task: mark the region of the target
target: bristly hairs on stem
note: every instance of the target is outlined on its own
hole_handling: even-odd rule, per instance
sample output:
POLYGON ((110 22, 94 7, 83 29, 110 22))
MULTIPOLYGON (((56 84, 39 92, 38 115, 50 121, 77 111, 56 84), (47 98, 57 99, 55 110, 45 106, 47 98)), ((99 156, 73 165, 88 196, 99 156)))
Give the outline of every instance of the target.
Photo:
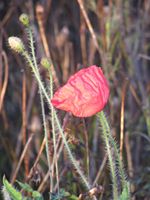
POLYGON ((110 127, 106 118, 104 114, 105 119, 104 117, 104 119, 107 126, 106 127, 108 134, 111 145, 113 146, 116 159, 116 161, 118 165, 118 170, 117 170, 119 173, 122 185, 121 186, 123 192, 124 188, 128 189, 127 190, 128 195, 128 199, 130 199, 130 195, 129 182, 128 183, 124 168, 123 163, 123 162, 120 158, 119 149, 115 140, 112 136, 110 129, 110 127))
POLYGON ((109 139, 111 144, 114 149, 115 159, 116 159, 119 170, 119 174, 122 182, 122 185, 126 186, 124 185, 126 182, 126 178, 128 177, 126 177, 123 165, 123 163, 120 158, 119 152, 119 148, 118 145, 112 135, 110 130, 110 126, 106 116, 105 117, 105 113, 104 116, 103 121, 104 119, 106 126, 107 124, 106 128, 107 134, 108 132, 109 139))
MULTIPOLYGON (((53 109, 54 118, 56 122, 59 132, 60 133, 65 146, 68 153, 69 157, 71 161, 81 178, 83 182, 87 189, 91 189, 89 188, 91 187, 87 180, 85 176, 82 172, 77 162, 73 156, 68 144, 62 128, 57 115, 55 110, 50 101, 50 98, 48 93, 47 92, 39 74, 36 69, 32 60, 32 59, 28 53, 25 49, 26 48, 21 48, 21 51, 17 52, 19 53, 23 56, 31 68, 38 83, 39 87, 39 89, 40 87, 44 98, 47 102, 51 111, 53 109)), ((8 40, 8 42, 11 48, 15 51, 16 51, 14 47, 13 49, 12 46, 9 41, 13 39, 10 37, 8 40)), ((21 44, 23 44, 21 40, 19 39, 19 43, 21 41, 21 44)), ((18 46, 18 42, 17 40, 17 44, 18 46)), ((12 41, 10 42, 12 43, 12 41)))
POLYGON ((124 169, 122 160, 120 158, 119 152, 116 141, 114 139, 111 134, 110 127, 105 116, 104 112, 102 111, 98 114, 100 122, 100 123, 102 127, 102 132, 104 135, 104 129, 107 135, 107 138, 109 142, 113 148, 114 149, 115 159, 117 163, 116 162, 116 166, 118 166, 118 169, 115 169, 117 174, 119 171, 119 173, 121 180, 122 186, 121 184, 122 192, 125 188, 127 191, 127 195, 129 200, 130 198, 130 194, 129 183, 126 179, 126 177, 124 169))
MULTIPOLYGON (((39 74, 39 69, 38 67, 35 53, 34 42, 32 31, 30 25, 30 23, 28 15, 24 14, 22 14, 19 19, 26 28, 25 30, 26 30, 28 37, 29 44, 31 49, 31 58, 33 65, 34 69, 36 70, 37 74, 41 80, 40 72, 39 74)), ((42 116, 44 130, 44 134, 46 139, 46 153, 47 157, 48 165, 50 180, 50 184, 52 184, 52 178, 51 169, 50 165, 51 166, 49 154, 49 150, 48 137, 48 132, 46 122, 46 118, 44 106, 44 99, 42 91, 42 89, 39 84, 38 87, 39 85, 39 91, 41 104, 42 116)), ((50 192, 52 192, 51 190, 50 192)))
MULTIPOLYGON (((54 153, 53 157, 54 165, 56 168, 56 176, 58 188, 58 194, 59 192, 59 174, 58 165, 57 156, 56 137, 57 139, 56 134, 57 132, 55 122, 54 112, 54 108, 52 106, 51 111, 51 119, 52 131, 53 139, 54 149, 54 153)), ((50 91, 50 100, 53 96, 53 80, 51 70, 51 65, 48 59, 47 58, 43 58, 41 62, 42 65, 48 69, 49 76, 50 82, 49 81, 50 85, 49 83, 50 91)), ((52 176, 54 172, 54 166, 52 170, 52 176)))
POLYGON ((106 126, 107 127, 106 121, 104 119, 104 114, 102 110, 99 114, 98 112, 99 119, 102 129, 102 136, 104 140, 106 148, 106 149, 108 156, 109 163, 110 169, 112 180, 113 194, 113 198, 114 200, 118 200, 119 198, 118 191, 118 187, 116 175, 116 166, 114 162, 113 161, 113 157, 111 149, 111 145, 109 140, 109 136, 107 130, 106 126))

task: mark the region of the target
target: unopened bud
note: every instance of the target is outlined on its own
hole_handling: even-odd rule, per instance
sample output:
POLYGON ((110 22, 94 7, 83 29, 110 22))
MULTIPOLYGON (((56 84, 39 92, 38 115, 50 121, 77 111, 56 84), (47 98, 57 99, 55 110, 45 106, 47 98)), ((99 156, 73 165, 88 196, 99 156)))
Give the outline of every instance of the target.
POLYGON ((24 45, 21 39, 17 37, 11 36, 13 37, 9 37, 8 39, 8 43, 11 49, 18 53, 22 53, 25 49, 24 45))
POLYGON ((19 18, 20 22, 25 26, 28 27, 29 25, 29 18, 27 14, 21 14, 19 18))
POLYGON ((46 58, 42 58, 41 63, 41 65, 47 69, 49 69, 51 64, 49 60, 47 59, 49 58, 44 57, 46 58))

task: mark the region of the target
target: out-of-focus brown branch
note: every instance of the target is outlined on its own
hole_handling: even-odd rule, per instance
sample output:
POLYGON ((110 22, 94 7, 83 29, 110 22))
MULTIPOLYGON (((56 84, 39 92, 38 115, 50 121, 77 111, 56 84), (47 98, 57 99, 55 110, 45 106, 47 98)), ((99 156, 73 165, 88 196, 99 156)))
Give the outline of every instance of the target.
POLYGON ((141 109, 141 103, 142 105, 141 101, 138 96, 132 84, 131 83, 129 88, 131 92, 131 93, 133 96, 136 102, 141 109))
POLYGON ((1 27, 6 26, 4 25, 8 22, 16 8, 15 6, 11 6, 8 10, 2 21, 0 25, 1 27))
MULTIPOLYGON (((22 90, 22 130, 23 146, 25 147, 27 139, 27 135, 26 130, 27 124, 26 109, 26 76, 24 72, 23 74, 23 78, 22 83, 23 81, 22 90)), ((28 157, 28 153, 27 151, 25 156, 24 156, 25 172, 25 176, 28 176, 29 170, 29 162, 28 157)))
POLYGON ((86 164, 87 170, 88 180, 89 178, 89 171, 90 173, 89 169, 90 171, 89 166, 89 159, 90 161, 89 154, 89 147, 88 143, 89 139, 88 134, 86 127, 85 121, 83 118, 83 126, 84 130, 83 131, 85 139, 84 137, 85 141, 86 151, 86 164))
POLYGON ((52 0, 47 0, 46 5, 46 10, 45 21, 47 22, 50 12, 51 8, 52 0))
POLYGON ((21 165, 26 153, 31 142, 33 137, 33 133, 32 136, 31 134, 24 148, 20 158, 17 166, 15 171, 11 180, 12 185, 13 184, 16 178, 21 165))
POLYGON ((46 141, 45 137, 43 140, 39 151, 35 161, 31 169, 30 170, 26 180, 27 181, 31 178, 35 167, 36 167, 42 153, 45 146, 46 141))
POLYGON ((83 17, 81 14, 81 18, 80 31, 80 35, 81 45, 82 57, 82 61, 85 67, 87 64, 87 56, 86 41, 86 35, 85 37, 86 28, 85 23, 83 19, 83 17))
MULTIPOLYGON (((2 60, 2 54, 0 54, 0 92, 1 94, 2 84, 2 77, 3 73, 2 60)), ((2 48, 2 32, 1 23, 0 26, 0 51, 1 53, 3 49, 2 48)))
POLYGON ((106 49, 107 47, 106 34, 106 28, 105 30, 106 19, 107 19, 104 12, 104 1, 102 0, 98 0, 97 6, 98 12, 97 11, 99 18, 99 22, 101 33, 102 41, 103 49, 107 50, 106 49))
MULTIPOLYGON (((60 140, 58 140, 56 148, 57 148, 58 150, 57 151, 57 155, 54 159, 53 157, 52 169, 53 168, 55 163, 56 163, 58 159, 61 154, 61 152, 62 152, 64 147, 64 143, 61 141, 62 142, 59 148, 59 149, 58 148, 59 142, 60 140)), ((43 191, 44 186, 45 188, 45 183, 46 183, 49 177, 49 171, 48 171, 40 185, 38 189, 39 192, 43 191)), ((67 134, 67 132, 65 135, 66 138, 67 134)))
POLYGON ((83 0, 77 0, 78 3, 82 13, 83 17, 85 20, 87 26, 90 32, 91 36, 93 39, 93 41, 97 49, 101 56, 103 55, 103 54, 99 46, 96 35, 93 28, 88 16, 84 7, 83 0))
POLYGON ((8 73, 9 75, 8 66, 8 62, 7 57, 5 52, 3 50, 2 55, 2 56, 4 60, 5 73, 3 86, 2 87, 0 95, 0 111, 1 113, 2 108, 5 95, 7 87, 8 81, 8 73))
MULTIPOLYGON (((130 133, 126 132, 125 137, 125 144, 127 156, 127 160, 128 168, 129 177, 132 179, 134 175, 134 174, 133 171, 134 173, 134 168, 132 160, 131 147, 130 148, 129 134, 130 133)), ((131 184, 131 192, 133 193, 135 190, 135 188, 133 184, 131 184)))
POLYGON ((120 159, 122 160, 123 147, 124 139, 124 111, 125 101, 126 91, 128 83, 128 80, 125 80, 123 84, 122 91, 122 95, 121 93, 122 98, 121 103, 121 109, 120 124, 120 159))
POLYGON ((39 27, 41 39, 43 44, 44 50, 47 57, 51 59, 51 66, 52 74, 54 82, 58 88, 59 86, 59 81, 55 71, 54 67, 50 53, 50 52, 47 39, 46 37, 44 25, 44 16, 45 18, 44 11, 45 13, 44 8, 42 5, 38 4, 37 3, 36 10, 36 15, 39 27))
POLYGON ((93 187, 96 185, 99 179, 106 164, 108 156, 106 153, 103 159, 102 164, 100 166, 95 179, 93 183, 93 187))

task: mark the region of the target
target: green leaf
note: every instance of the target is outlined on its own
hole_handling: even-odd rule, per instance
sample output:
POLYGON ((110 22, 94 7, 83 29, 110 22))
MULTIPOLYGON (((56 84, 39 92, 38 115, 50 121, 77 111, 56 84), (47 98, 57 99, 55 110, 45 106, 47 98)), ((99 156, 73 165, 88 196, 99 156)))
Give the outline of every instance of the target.
POLYGON ((43 199, 42 195, 37 191, 33 191, 32 193, 32 197, 38 199, 43 199))
POLYGON ((32 194, 33 190, 29 184, 20 182, 21 181, 16 181, 19 185, 24 191, 31 192, 32 194))
POLYGON ((37 191, 33 190, 29 184, 25 183, 24 183, 17 181, 17 182, 23 190, 31 193, 32 197, 36 200, 43 200, 43 198, 41 194, 37 191))
POLYGON ((22 200, 23 198, 22 199, 22 194, 18 191, 9 183, 5 177, 3 177, 3 184, 10 196, 13 200, 22 200))

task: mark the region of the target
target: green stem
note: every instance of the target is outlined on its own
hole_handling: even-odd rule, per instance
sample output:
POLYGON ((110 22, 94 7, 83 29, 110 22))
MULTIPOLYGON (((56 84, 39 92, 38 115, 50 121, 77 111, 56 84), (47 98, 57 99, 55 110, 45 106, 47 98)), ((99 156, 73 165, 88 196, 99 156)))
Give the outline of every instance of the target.
POLYGON ((86 179, 79 166, 74 158, 68 145, 67 141, 65 137, 62 129, 60 125, 60 123, 57 117, 56 112, 56 110, 54 113, 57 125, 58 125, 58 128, 62 137, 64 143, 70 159, 72 162, 77 171, 86 187, 88 188, 86 189, 90 189, 90 185, 86 179))
MULTIPOLYGON (((72 162, 72 163, 80 176, 83 181, 83 182, 88 189, 90 189, 90 186, 84 175, 81 170, 77 162, 74 158, 68 145, 67 141, 65 137, 62 129, 58 118, 56 112, 54 108, 54 114, 56 122, 57 125, 62 137, 64 143, 70 159, 72 162)), ((53 107, 51 103, 48 95, 38 74, 37 75, 37 71, 36 71, 29 55, 26 50, 22 54, 25 58, 29 64, 30 66, 31 67, 36 79, 37 79, 39 86, 40 86, 45 97, 51 110, 52 110, 53 107)))
POLYGON ((130 193, 129 184, 127 180, 126 181, 126 176, 125 174, 122 160, 120 158, 119 152, 117 146, 117 145, 114 139, 111 134, 110 127, 104 114, 103 112, 103 123, 104 121, 106 131, 107 131, 110 142, 112 145, 114 149, 116 158, 117 159, 119 172, 122 184, 122 189, 126 188, 128 191, 127 190, 128 194, 128 199, 130 199, 130 193))
POLYGON ((121 179, 122 184, 122 188, 124 188, 127 183, 125 174, 122 161, 121 161, 117 146, 111 134, 109 135, 110 137, 110 141, 113 146, 115 153, 115 154, 118 164, 119 171, 121 179))
MULTIPOLYGON (((53 157, 54 162, 54 166, 56 166, 56 176, 58 188, 58 194, 59 192, 59 174, 58 167, 57 156, 56 141, 56 137, 55 122, 54 109, 52 105, 51 110, 51 116, 52 132, 53 137, 54 149, 54 159, 53 157), (56 163, 55 161, 56 159, 56 163)), ((53 96, 53 80, 52 75, 50 69, 47 71, 49 71, 50 83, 50 98, 54 97, 53 96)))
POLYGON ((113 189, 113 198, 114 200, 118 200, 119 199, 118 196, 118 189, 117 182, 115 165, 113 161, 113 156, 111 150, 111 146, 109 141, 109 137, 108 133, 109 134, 107 130, 108 130, 108 123, 106 123, 105 115, 104 114, 102 110, 99 114, 99 118, 101 126, 102 126, 102 130, 103 138, 105 143, 108 156, 108 157, 110 168, 112 179, 113 187, 112 185, 113 189))
POLYGON ((27 51, 24 51, 22 54, 27 61, 31 68, 35 76, 35 78, 36 78, 40 88, 41 88, 42 91, 49 105, 52 106, 52 103, 51 105, 50 100, 46 90, 45 89, 43 84, 39 76, 39 75, 36 70, 33 63, 32 64, 32 60, 27 51))
POLYGON ((105 124, 105 128, 107 132, 111 143, 114 149, 116 158, 119 166, 117 167, 119 167, 119 171, 122 183, 122 187, 123 189, 126 184, 127 184, 126 177, 123 166, 122 160, 120 158, 119 152, 117 146, 117 145, 113 137, 112 136, 110 129, 110 127, 104 114, 103 115, 103 120, 105 124))
MULTIPOLYGON (((47 128, 46 123, 46 119, 44 105, 44 101, 42 91, 42 89, 40 85, 37 86, 39 86, 39 90, 41 103, 42 116, 44 129, 44 133, 46 140, 46 152, 48 164, 48 167, 50 175, 50 183, 51 187, 49 188, 53 188, 53 180, 51 172, 51 164, 49 154, 48 136, 47 128)), ((31 53, 33 61, 33 65, 32 69, 33 68, 36 70, 37 74, 41 80, 40 75, 36 59, 34 47, 34 43, 32 31, 30 27, 29 27, 26 29, 29 34, 29 40, 31 49, 31 53)), ((52 192, 51 190, 50 192, 52 192)))

